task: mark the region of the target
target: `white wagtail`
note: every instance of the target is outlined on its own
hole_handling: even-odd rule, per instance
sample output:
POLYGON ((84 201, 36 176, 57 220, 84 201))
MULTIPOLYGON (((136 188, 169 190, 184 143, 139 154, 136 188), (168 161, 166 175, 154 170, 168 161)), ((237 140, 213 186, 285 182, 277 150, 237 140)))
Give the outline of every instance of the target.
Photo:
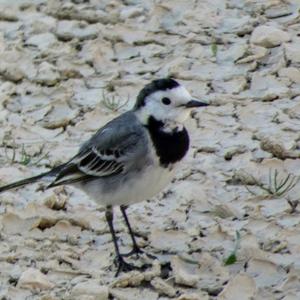
POLYGON ((189 148, 189 136, 183 124, 190 114, 192 108, 206 106, 207 103, 194 100, 186 89, 175 80, 169 78, 152 81, 139 92, 134 108, 114 119, 101 128, 87 141, 81 147, 76 155, 67 162, 39 175, 12 183, 0 188, 0 192, 18 187, 44 179, 51 182, 46 188, 67 184, 72 184, 85 192, 95 201, 106 207, 106 218, 112 237, 116 254, 117 274, 121 271, 129 271, 134 267, 124 261, 125 256, 141 253, 126 214, 126 209, 128 205, 151 198, 162 190, 170 182, 173 177, 176 165, 182 160, 189 148), (113 209, 115 205, 119 205, 129 231, 133 245, 132 251, 126 255, 120 253, 113 224, 113 209))

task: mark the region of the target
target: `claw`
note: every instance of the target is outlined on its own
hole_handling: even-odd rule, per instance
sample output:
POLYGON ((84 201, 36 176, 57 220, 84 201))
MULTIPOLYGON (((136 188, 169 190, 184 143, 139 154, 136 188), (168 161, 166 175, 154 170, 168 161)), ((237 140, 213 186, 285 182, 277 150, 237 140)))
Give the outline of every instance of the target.
POLYGON ((157 257, 144 251, 138 247, 133 247, 133 248, 130 252, 123 254, 120 255, 124 257, 129 257, 133 255, 137 255, 136 256, 137 259, 140 255, 144 254, 151 259, 156 259, 157 257))
POLYGON ((142 269, 138 267, 133 265, 126 262, 125 261, 122 256, 119 256, 115 258, 114 263, 117 267, 117 271, 115 275, 116 278, 118 276, 120 272, 129 272, 134 270, 138 270, 142 269))

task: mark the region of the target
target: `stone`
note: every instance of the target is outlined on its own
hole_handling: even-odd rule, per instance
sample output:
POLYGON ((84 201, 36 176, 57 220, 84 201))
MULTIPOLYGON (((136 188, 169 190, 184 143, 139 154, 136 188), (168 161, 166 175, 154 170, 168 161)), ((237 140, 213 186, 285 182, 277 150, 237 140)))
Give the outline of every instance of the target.
POLYGON ((108 300, 109 294, 109 290, 107 286, 104 286, 100 285, 98 281, 94 280, 90 280, 85 282, 80 282, 75 285, 72 290, 72 293, 73 297, 79 297, 79 295, 82 300, 81 296, 93 296, 93 300, 108 300))
POLYGON ((194 273, 195 272, 191 269, 191 265, 188 264, 183 261, 177 256, 173 256, 171 259, 171 265, 175 279, 176 284, 181 284, 185 286, 194 287, 196 286, 199 280, 199 275, 194 273))
POLYGON ((130 288, 122 289, 118 288, 120 289, 111 289, 110 293, 115 299, 122 300, 139 300, 143 299, 152 300, 157 300, 158 298, 158 293, 152 291, 148 289, 136 288, 130 288))
POLYGON ((42 33, 30 36, 26 41, 26 44, 30 46, 34 46, 38 48, 39 50, 44 51, 54 46, 57 42, 57 40, 54 34, 49 32, 47 33, 42 33))
POLYGON ((209 300, 209 296, 206 292, 202 291, 197 291, 197 293, 185 293, 179 296, 176 300, 209 300))
POLYGON ((253 31, 251 35, 250 42, 253 44, 264 47, 269 48, 275 47, 280 45, 291 40, 291 36, 286 32, 280 29, 273 26, 266 25, 263 25, 256 27, 253 31))
POLYGON ((231 280, 229 282, 225 287, 223 291, 218 295, 218 299, 223 300, 228 300, 239 299, 248 300, 253 299, 254 295, 255 295, 256 287, 255 282, 250 276, 242 274, 238 274, 231 280))
MULTIPOLYGON (((285 277, 285 270, 281 267, 265 259, 251 259, 248 264, 247 273, 248 274, 254 279, 256 287, 258 288, 274 286, 280 283, 283 283, 283 281, 285 277)), ((245 276, 244 280, 249 281, 249 277, 247 280, 245 276)), ((241 287, 244 284, 240 284, 241 287)))
POLYGON ((281 77, 286 77, 292 81, 292 82, 296 83, 300 83, 300 73, 299 69, 298 69, 294 67, 285 67, 287 68, 283 68, 278 71, 278 75, 281 77))
POLYGON ((57 69, 54 65, 44 61, 38 67, 38 71, 36 77, 34 78, 36 82, 51 86, 56 84, 60 78, 60 75, 57 69))
POLYGON ((70 39, 77 38, 81 40, 97 38, 99 30, 98 26, 93 24, 94 25, 90 25, 84 22, 74 21, 65 20, 63 21, 58 22, 56 33, 57 37, 65 41, 72 40, 70 39))
POLYGON ((277 6, 274 6, 267 9, 266 9, 265 13, 266 17, 273 19, 274 18, 278 18, 288 16, 292 14, 293 14, 293 9, 287 5, 281 5, 277 6))
POLYGON ((259 75, 261 74, 254 73, 252 79, 250 89, 251 94, 256 98, 258 98, 265 101, 270 101, 279 97, 283 97, 288 95, 288 88, 282 83, 274 76, 270 75, 265 76, 259 75))
POLYGON ((189 238, 187 234, 183 232, 173 230, 167 231, 155 230, 151 232, 151 234, 150 239, 152 247, 153 247, 158 250, 162 251, 172 251, 172 252, 176 251, 179 252, 188 250, 187 243, 189 239, 189 238))
POLYGON ((158 277, 156 277, 150 281, 151 284, 157 292, 161 295, 165 295, 169 297, 174 297, 176 294, 176 290, 172 286, 162 279, 158 277))
POLYGON ((143 14, 144 10, 144 8, 142 7, 125 7, 120 13, 120 18, 123 20, 127 20, 125 19, 137 17, 143 14))
POLYGON ((240 77, 233 78, 232 80, 225 81, 219 80, 221 81, 214 81, 212 82, 212 86, 215 92, 220 93, 234 94, 238 94, 245 89, 246 89, 247 85, 247 81, 246 81, 245 77, 240 76, 240 77))
POLYGON ((285 50, 286 58, 292 62, 295 63, 300 63, 300 40, 298 39, 294 39, 292 43, 286 44, 285 45, 285 50))
POLYGON ((21 277, 19 278, 17 286, 21 288, 24 288, 32 290, 45 290, 50 289, 54 287, 54 284, 49 281, 46 275, 45 275, 38 270, 33 268, 29 268, 21 274, 21 277))

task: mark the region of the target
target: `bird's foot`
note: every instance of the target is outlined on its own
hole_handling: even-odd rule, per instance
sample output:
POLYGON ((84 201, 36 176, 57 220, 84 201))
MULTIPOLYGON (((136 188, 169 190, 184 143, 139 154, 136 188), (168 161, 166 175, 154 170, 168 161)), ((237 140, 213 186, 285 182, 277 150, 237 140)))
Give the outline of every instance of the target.
POLYGON ((117 257, 116 257, 114 261, 114 263, 117 267, 117 271, 115 275, 116 278, 118 276, 120 272, 129 272, 133 270, 140 270, 140 268, 131 264, 127 263, 123 258, 121 255, 117 257))
POLYGON ((124 257, 129 257, 133 255, 136 255, 137 258, 141 255, 145 254, 148 258, 152 259, 156 259, 157 258, 153 255, 146 252, 139 247, 138 246, 134 246, 132 250, 129 252, 121 255, 124 257))

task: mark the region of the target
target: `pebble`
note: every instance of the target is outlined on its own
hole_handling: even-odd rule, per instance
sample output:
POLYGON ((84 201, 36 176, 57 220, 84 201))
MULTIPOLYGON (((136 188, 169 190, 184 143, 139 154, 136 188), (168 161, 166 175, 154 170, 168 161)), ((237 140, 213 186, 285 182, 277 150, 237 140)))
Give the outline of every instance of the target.
POLYGON ((103 286, 99 285, 99 282, 94 280, 90 280, 86 282, 80 282, 73 287, 72 292, 73 297, 80 297, 80 299, 82 299, 81 297, 88 296, 93 297, 94 300, 108 300, 109 298, 109 290, 107 286, 103 286))
POLYGON ((197 284, 199 280, 199 275, 193 274, 195 273, 191 270, 191 266, 181 260, 178 256, 174 256, 171 260, 171 264, 176 283, 191 287, 195 287, 197 284))
POLYGON ((54 287, 54 284, 49 281, 46 275, 45 275, 38 270, 33 268, 28 269, 22 273, 18 281, 18 287, 33 290, 38 290, 36 291, 50 289, 54 287))
POLYGON ((278 75, 281 77, 285 77, 289 78, 292 82, 296 83, 300 83, 300 72, 297 68, 293 67, 285 67, 287 68, 283 68, 278 71, 278 75))
POLYGON ((165 295, 169 297, 174 297, 176 294, 176 290, 169 284, 165 281, 158 277, 156 277, 150 281, 151 284, 157 292, 161 295, 165 295))
POLYGON ((271 26, 263 25, 255 28, 252 33, 251 36, 250 42, 253 44, 264 47, 269 48, 275 47, 280 45, 291 40, 291 36, 286 32, 278 28, 271 26))
POLYGON ((285 45, 285 50, 286 58, 292 62, 295 63, 300 63, 300 52, 299 54, 300 48, 300 41, 299 39, 295 39, 292 43, 286 44, 285 45))
POLYGON ((240 299, 249 300, 254 298, 256 288, 255 281, 250 276, 242 274, 238 274, 226 285, 223 291, 219 294, 218 298, 221 300, 227 300, 240 299))

